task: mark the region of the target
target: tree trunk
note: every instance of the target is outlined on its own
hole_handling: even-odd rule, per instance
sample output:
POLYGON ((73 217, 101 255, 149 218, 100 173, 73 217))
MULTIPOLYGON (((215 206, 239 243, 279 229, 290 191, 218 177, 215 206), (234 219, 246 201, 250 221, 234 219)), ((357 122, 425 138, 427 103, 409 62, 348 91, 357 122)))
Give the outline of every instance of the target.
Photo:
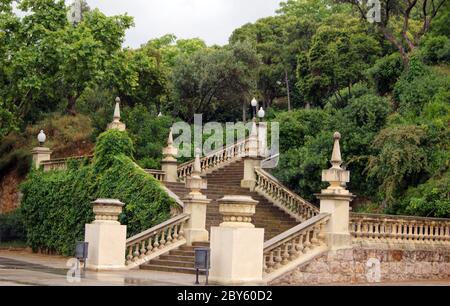
POLYGON ((245 99, 242 104, 242 113, 243 115, 242 119, 243 117, 243 122, 246 123, 247 121, 247 112, 245 99))
POLYGON ((291 111, 291 107, 290 90, 290 86, 289 82, 287 69, 285 69, 285 79, 287 91, 288 107, 288 111, 291 111))
POLYGON ((67 99, 68 99, 67 107, 66 108, 66 112, 70 115, 74 116, 76 115, 75 108, 76 103, 77 99, 77 97, 73 95, 69 95, 67 99))

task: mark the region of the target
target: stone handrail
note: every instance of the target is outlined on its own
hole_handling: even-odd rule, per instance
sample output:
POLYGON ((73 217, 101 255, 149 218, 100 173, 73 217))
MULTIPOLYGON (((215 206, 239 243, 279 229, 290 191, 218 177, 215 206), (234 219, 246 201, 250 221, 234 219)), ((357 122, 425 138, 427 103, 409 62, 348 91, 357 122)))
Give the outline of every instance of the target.
POLYGON ((385 215, 365 214, 352 213, 350 216, 350 232, 353 238, 354 242, 381 242, 404 243, 412 244, 419 243, 441 245, 450 245, 450 219, 427 218, 406 216, 385 215))
POLYGON ((136 267, 144 263, 186 243, 184 235, 184 228, 186 223, 190 217, 188 214, 182 214, 175 217, 152 228, 130 238, 126 242, 126 264, 128 268, 136 267))
POLYGON ((47 160, 48 161, 42 161, 41 164, 43 167, 44 171, 61 170, 63 170, 67 169, 67 164, 69 160, 81 160, 86 159, 90 160, 94 157, 91 155, 87 156, 80 156, 64 158, 47 160))
POLYGON ((319 214, 320 213, 319 209, 296 194, 291 191, 272 176, 261 168, 255 168, 256 182, 255 191, 267 198, 277 205, 280 208, 300 222, 307 220, 319 214))
MULTIPOLYGON (((202 173, 208 171, 215 170, 227 164, 245 156, 247 152, 247 145, 248 139, 244 138, 227 147, 218 149, 201 158, 200 162, 201 164, 202 173)), ((194 166, 194 160, 178 165, 178 177, 181 179, 188 177, 192 174, 194 166)))
POLYGON ((148 174, 152 175, 155 179, 161 182, 162 182, 166 179, 165 178, 166 173, 165 172, 161 170, 151 169, 144 169, 144 171, 148 174))
POLYGON ((279 235, 264 243, 264 268, 265 278, 272 278, 286 272, 292 262, 295 266, 299 264, 299 260, 303 261, 311 259, 308 255, 320 253, 327 250, 325 234, 323 236, 323 230, 330 218, 330 214, 320 214, 279 235))

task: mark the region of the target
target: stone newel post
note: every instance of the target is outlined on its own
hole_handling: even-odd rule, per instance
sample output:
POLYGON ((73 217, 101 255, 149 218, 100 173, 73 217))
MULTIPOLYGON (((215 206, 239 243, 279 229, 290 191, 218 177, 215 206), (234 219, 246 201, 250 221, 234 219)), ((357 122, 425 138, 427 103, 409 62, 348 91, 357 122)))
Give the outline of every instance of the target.
POLYGON ((252 130, 248 140, 247 148, 248 152, 246 157, 244 157, 244 176, 241 182, 241 187, 249 189, 253 191, 256 185, 256 177, 254 169, 261 166, 261 160, 258 149, 259 147, 258 130, 255 119, 254 117, 253 121, 252 130))
POLYGON ((184 213, 190 214, 190 218, 185 228, 185 235, 188 246, 192 246, 193 242, 205 242, 209 241, 209 234, 206 228, 206 218, 207 206, 210 202, 205 195, 201 193, 201 189, 206 189, 207 185, 205 180, 200 177, 201 172, 200 159, 200 154, 197 150, 192 176, 186 179, 186 187, 192 191, 183 199, 184 207, 184 213))
POLYGON ((107 126, 107 130, 114 129, 116 129, 120 131, 125 131, 126 129, 126 125, 120 121, 121 117, 120 112, 120 99, 118 96, 115 101, 116 101, 115 109, 113 118, 113 122, 112 122, 107 126))
POLYGON ((165 181, 168 182, 177 182, 178 178, 178 171, 177 173, 178 165, 176 155, 178 154, 178 150, 174 146, 172 129, 171 128, 169 135, 167 145, 163 150, 164 159, 162 160, 161 165, 162 170, 165 171, 165 181))
POLYGON ((89 243, 88 250, 88 256, 86 264, 87 268, 93 270, 113 270, 126 268, 125 267, 126 233, 127 228, 118 222, 118 216, 121 214, 123 205, 119 200, 107 199, 99 199, 92 203, 95 216, 95 221, 90 224, 86 224, 85 229, 85 241, 89 243))
POLYGON ((223 217, 223 223, 218 227, 212 227, 211 232, 211 264, 210 279, 212 283, 227 285, 254 284, 262 283, 263 270, 264 229, 257 229, 251 222, 258 202, 247 196, 226 196, 219 201, 219 208, 220 212, 223 217))
POLYGON ((329 187, 316 196, 320 199, 320 213, 330 213, 331 217, 326 229, 326 234, 328 239, 328 243, 332 250, 351 248, 351 236, 349 230, 349 225, 350 203, 354 197, 350 192, 343 187, 346 183, 350 182, 350 172, 341 168, 342 162, 339 140, 341 139, 340 133, 336 132, 334 135, 334 146, 331 161, 332 167, 328 170, 323 171, 322 176, 322 181, 331 183, 329 187))

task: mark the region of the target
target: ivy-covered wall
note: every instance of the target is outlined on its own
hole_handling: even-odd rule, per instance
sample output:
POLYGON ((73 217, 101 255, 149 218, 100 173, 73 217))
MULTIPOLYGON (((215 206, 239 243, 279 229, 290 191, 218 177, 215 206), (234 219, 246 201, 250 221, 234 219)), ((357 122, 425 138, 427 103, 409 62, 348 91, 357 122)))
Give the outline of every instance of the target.
POLYGON ((176 203, 162 190, 159 182, 136 165, 133 160, 133 144, 127 133, 114 130, 110 130, 100 135, 97 141, 92 164, 85 162, 80 163, 74 162, 70 163, 68 170, 45 172, 38 170, 32 171, 21 187, 24 195, 21 208, 27 235, 27 244, 35 250, 53 252, 64 255, 73 255, 75 242, 84 240, 84 225, 93 221, 93 217, 91 202, 98 198, 117 198, 126 204, 120 219, 121 223, 127 225, 127 235, 132 236, 166 220, 170 217, 170 207, 176 203))

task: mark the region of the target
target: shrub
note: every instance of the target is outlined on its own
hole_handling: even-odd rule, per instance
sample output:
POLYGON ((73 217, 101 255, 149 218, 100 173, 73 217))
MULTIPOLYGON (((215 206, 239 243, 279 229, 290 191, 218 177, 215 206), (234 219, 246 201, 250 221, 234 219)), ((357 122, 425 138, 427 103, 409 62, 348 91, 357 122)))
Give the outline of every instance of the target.
POLYGON ((443 177, 431 179, 424 184, 408 189, 406 195, 398 207, 396 212, 400 214, 404 214, 428 217, 433 217, 450 218, 450 172, 447 172, 443 177))
POLYGON ((93 217, 91 202, 98 198, 116 198, 125 203, 124 211, 119 220, 128 226, 127 235, 131 236, 151 227, 169 218, 170 214, 170 207, 176 203, 166 194, 155 179, 140 169, 131 158, 133 150, 132 142, 127 133, 115 130, 111 130, 99 135, 92 164, 73 162, 66 171, 59 171, 43 172, 39 169, 32 172, 21 186, 24 196, 22 200, 22 208, 25 226, 27 230, 27 243, 35 250, 43 250, 54 251, 60 254, 67 255, 73 255, 75 242, 84 238, 84 224, 91 222, 93 217))
POLYGON ((19 209, 15 211, 7 214, 0 214, 0 242, 25 241, 25 232, 22 220, 22 216, 19 209))
POLYGON ((422 45, 422 52, 423 60, 428 64, 437 64, 443 62, 450 62, 450 39, 445 36, 429 36, 424 41, 422 45))
POLYGON ((384 57, 376 61, 376 62, 372 68, 368 69, 367 73, 369 77, 372 81, 377 91, 381 95, 385 95, 385 94, 393 91, 395 83, 396 83, 402 73, 403 69, 403 64, 399 54, 397 52, 392 54, 384 57))

